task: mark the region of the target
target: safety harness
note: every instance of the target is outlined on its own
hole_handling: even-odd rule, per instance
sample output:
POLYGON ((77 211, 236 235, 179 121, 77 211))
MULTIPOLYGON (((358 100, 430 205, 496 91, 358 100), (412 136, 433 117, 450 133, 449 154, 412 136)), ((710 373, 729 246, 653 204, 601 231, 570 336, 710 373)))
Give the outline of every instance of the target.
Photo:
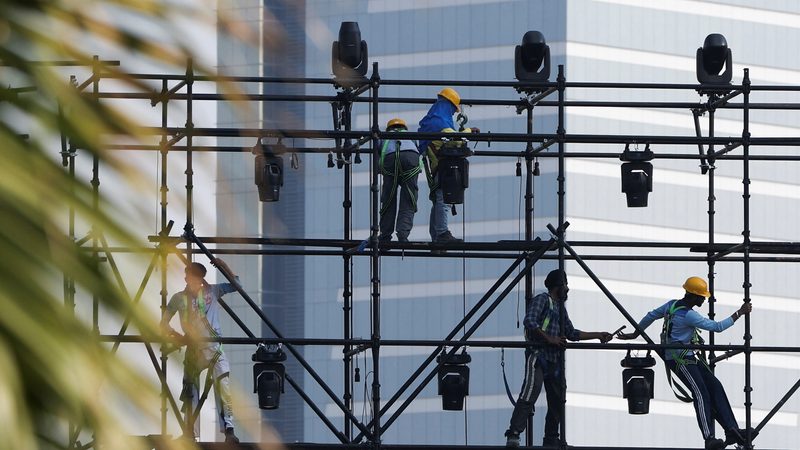
MULTIPOLYGON (((416 177, 421 171, 423 166, 421 160, 417 166, 407 170, 401 170, 400 153, 400 141, 395 139, 386 139, 383 144, 379 161, 379 167, 382 175, 392 177, 393 181, 389 196, 390 199, 396 195, 397 189, 400 183, 405 183, 416 177), (395 158, 394 171, 387 171, 384 166, 384 161, 391 143, 395 144, 394 156, 395 158)), ((380 208, 380 215, 383 216, 388 207, 391 202, 387 202, 380 208)), ((415 195, 410 195, 415 213, 417 210, 417 199, 415 195)))
MULTIPOLYGON (((662 330, 660 338, 662 344, 670 344, 674 343, 671 337, 673 326, 674 317, 677 315, 685 316, 688 311, 685 305, 679 305, 679 301, 675 300, 670 305, 664 316, 662 330)), ((669 355, 672 360, 679 366, 683 366, 700 362, 707 367, 705 351, 695 351, 695 354, 700 353, 694 358, 688 358, 690 349, 665 349, 665 355, 669 355)), ((665 365, 667 380, 675 395, 679 400, 689 403, 693 401, 692 394, 686 387, 682 385, 682 381, 665 365)), ((699 345, 705 343, 696 327, 695 329, 690 343, 694 345, 699 345)))

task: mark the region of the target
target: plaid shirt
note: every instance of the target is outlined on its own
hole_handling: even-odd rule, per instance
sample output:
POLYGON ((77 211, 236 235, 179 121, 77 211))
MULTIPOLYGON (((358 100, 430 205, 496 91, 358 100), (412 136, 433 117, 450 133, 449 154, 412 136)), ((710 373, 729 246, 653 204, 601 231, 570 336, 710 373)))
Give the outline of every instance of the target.
MULTIPOLYGON (((557 361, 559 357, 560 351, 556 346, 548 345, 532 334, 533 330, 542 329, 546 335, 556 336, 560 336, 560 325, 558 309, 559 302, 553 301, 547 292, 542 292, 531 299, 526 305, 526 314, 523 322, 526 330, 526 339, 533 344, 532 347, 540 351, 541 356, 549 361, 557 361), (544 322, 548 316, 549 320, 547 327, 543 329, 544 322)), ((580 330, 575 329, 568 315, 566 308, 562 308, 565 321, 565 334, 566 338, 572 341, 578 341, 580 330)))

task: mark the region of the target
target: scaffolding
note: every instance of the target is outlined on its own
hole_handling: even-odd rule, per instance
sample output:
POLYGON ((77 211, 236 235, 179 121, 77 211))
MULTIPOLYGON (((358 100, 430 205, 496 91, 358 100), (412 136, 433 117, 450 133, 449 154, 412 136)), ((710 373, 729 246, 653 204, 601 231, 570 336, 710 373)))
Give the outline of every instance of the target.
MULTIPOLYGON (((523 282, 525 299, 533 298, 533 266, 541 260, 556 260, 562 270, 567 260, 575 261, 647 343, 569 343, 565 349, 653 350, 677 347, 655 344, 594 272, 587 261, 706 261, 708 268, 710 318, 714 319, 714 266, 723 260, 742 263, 744 302, 750 302, 750 263, 755 262, 800 262, 800 242, 750 242, 750 161, 800 161, 797 155, 750 155, 750 146, 798 146, 800 137, 750 137, 751 110, 799 110, 800 103, 752 103, 749 98, 754 91, 775 92, 800 91, 800 86, 753 86, 746 68, 741 85, 568 82, 560 65, 556 82, 530 83, 491 81, 428 80, 393 80, 380 78, 378 62, 373 64, 371 77, 346 88, 338 80, 318 78, 214 77, 196 75, 190 61, 185 74, 130 74, 128 78, 144 82, 160 82, 161 90, 152 94, 102 91, 100 81, 114 77, 96 57, 90 79, 75 85, 99 101, 110 99, 148 101, 161 112, 161 126, 142 129, 144 133, 161 139, 157 145, 120 143, 108 145, 111 150, 151 151, 160 153, 160 233, 147 237, 153 245, 151 259, 133 302, 138 302, 156 267, 161 270, 161 311, 167 307, 167 257, 175 254, 184 264, 200 253, 212 258, 216 254, 335 256, 343 259, 343 338, 322 339, 286 336, 229 273, 221 271, 275 338, 265 338, 254 333, 223 299, 220 304, 247 337, 222 337, 213 340, 229 345, 281 344, 344 415, 344 422, 337 427, 287 372, 286 380, 340 444, 294 444, 293 448, 342 448, 353 445, 405 449, 428 447, 384 444, 380 438, 435 376, 442 363, 434 360, 444 351, 453 356, 461 347, 524 348, 525 341, 472 341, 473 334, 518 284, 523 282), (381 97, 383 86, 443 86, 517 89, 520 100, 464 99, 461 104, 514 107, 526 117, 527 129, 519 133, 449 133, 447 137, 472 141, 525 143, 525 151, 474 151, 473 159, 486 156, 525 159, 524 239, 493 242, 434 243, 378 241, 380 140, 391 135, 380 129, 379 113, 386 104, 430 104, 427 98, 381 97), (194 145, 197 137, 268 139, 314 138, 332 141, 332 147, 289 147, 288 152, 316 155, 335 153, 344 178, 344 234, 342 239, 279 239, 238 236, 195 236, 193 222, 193 154, 200 152, 251 152, 251 147, 194 145), (654 153, 654 159, 699 161, 708 182, 708 242, 568 241, 564 235, 569 226, 565 212, 566 161, 570 158, 619 159, 620 153, 568 152, 566 146, 573 143, 678 145, 697 146, 699 153, 654 153), (511 261, 506 270, 442 340, 390 340, 381 338, 381 258, 398 256, 417 258, 491 258, 511 261), (193 125, 193 101, 229 101, 225 95, 192 92, 195 81, 264 85, 326 85, 335 90, 335 95, 240 94, 236 100, 251 102, 320 102, 332 104, 335 128, 323 130, 240 128, 198 128, 193 125), (695 122, 696 136, 568 134, 564 125, 567 107, 634 107, 691 111, 695 122), (742 242, 715 243, 714 164, 722 161, 742 164, 742 242), (534 238, 533 177, 535 158, 557 159, 557 222, 548 225, 549 240, 534 238), (567 101, 565 93, 568 89, 693 90, 708 98, 706 102, 567 101), (396 392, 384 393, 380 387, 381 347, 412 346, 431 348, 431 353, 396 392), (370 155, 370 238, 363 242, 351 236, 352 159, 370 155), (368 339, 354 338, 350 312, 353 307, 352 258, 370 259, 371 331, 368 339), (186 153, 186 219, 182 234, 175 234, 168 213, 168 153, 186 153), (340 398, 297 349, 302 346, 332 346, 343 349, 344 384, 340 398), (360 421, 353 412, 352 359, 362 352, 372 353, 372 421, 360 421), (742 137, 714 137, 714 112, 724 109, 741 111, 742 137), (554 133, 533 133, 534 109, 540 107, 557 108, 557 128, 554 133), (683 255, 640 255, 582 254, 576 249, 674 249, 683 255), (371 104, 369 131, 353 130, 351 113, 354 102, 371 104), (185 103, 186 125, 169 127, 169 106, 176 101, 185 103), (708 113, 709 136, 701 136, 700 117, 708 113), (220 244, 239 246, 234 248, 208 248, 220 244)), ((712 334, 708 345, 681 347, 723 352, 712 359, 712 365, 740 353, 744 353, 746 429, 761 430, 800 386, 799 379, 761 422, 755 425, 751 412, 751 355, 755 352, 800 352, 800 346, 756 346, 751 343, 749 314, 744 317, 744 343, 735 345, 717 345, 712 334)), ((116 335, 100 335, 117 349, 122 342, 142 342, 162 385, 161 432, 166 435, 169 410, 184 430, 191 426, 191 418, 184 417, 167 383, 168 348, 162 346, 160 352, 140 336, 127 334, 128 320, 116 335)), ((72 211, 69 226, 70 237, 91 252, 98 265, 104 259, 123 289, 125 285, 113 253, 143 250, 109 246, 98 229, 78 238, 72 211)), ((63 139, 61 152, 66 169, 74 176, 76 147, 63 139)), ((99 160, 94 155, 91 182, 95 196, 94 207, 99 208, 99 160)), ((75 306, 75 284, 64 278, 65 305, 75 306)), ((406 132, 405 139, 441 139, 442 133, 406 132)), ((97 298, 93 300, 92 326, 99 332, 97 298)), ((565 409, 560 410, 562 443, 566 442, 565 409)), ((71 445, 75 445, 80 429, 70 432, 71 445)))

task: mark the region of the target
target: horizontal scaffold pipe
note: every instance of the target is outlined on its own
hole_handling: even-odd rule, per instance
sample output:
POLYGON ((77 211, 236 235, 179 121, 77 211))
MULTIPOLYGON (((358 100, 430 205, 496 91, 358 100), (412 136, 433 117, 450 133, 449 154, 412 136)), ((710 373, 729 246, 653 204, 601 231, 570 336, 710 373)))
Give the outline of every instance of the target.
MULTIPOLYGON (((726 93, 730 91, 743 89, 742 85, 687 84, 671 83, 589 82, 569 81, 565 83, 565 88, 634 89, 653 89, 686 90, 709 92, 726 93)), ((488 87, 505 87, 541 90, 557 86, 556 82, 523 83, 518 81, 466 80, 441 80, 381 79, 380 83, 384 86, 443 86, 488 87)), ((193 74, 192 79, 197 82, 259 83, 304 84, 323 84, 336 85, 336 80, 332 78, 310 78, 235 76, 210 76, 193 74)), ((112 72, 102 71, 101 78, 120 78, 144 80, 156 80, 179 81, 188 79, 186 74, 154 74, 150 73, 120 74, 112 72)), ((782 91, 800 91, 800 85, 750 85, 749 90, 782 91)), ((118 65, 118 61, 102 63, 118 65)))
MULTIPOLYGON (((353 248, 359 246, 363 241, 359 240, 287 238, 273 238, 238 236, 207 236, 199 238, 204 242, 210 244, 231 244, 345 248, 353 248)), ((502 240, 500 241, 474 242, 467 242, 443 244, 427 242, 396 242, 380 243, 380 247, 386 249, 412 249, 487 250, 501 250, 518 251, 533 250, 543 247, 543 242, 520 240, 502 240)), ((699 242, 672 242, 598 241, 576 240, 566 242, 575 247, 609 247, 632 248, 687 248, 695 252, 705 252, 711 249, 715 252, 719 252, 741 244, 739 243, 720 243, 710 244, 699 242)), ((773 253, 778 250, 800 252, 800 242, 766 242, 752 241, 750 245, 750 253, 766 252, 773 253)), ((174 245, 186 242, 183 238, 176 236, 149 235, 147 241, 174 245)))
MULTIPOLYGON (((198 152, 240 153, 252 152, 253 146, 192 146, 191 151, 198 152)), ((103 147, 108 150, 131 151, 161 151, 161 147, 157 145, 131 144, 111 144, 103 147)), ((573 158, 619 159, 621 153, 601 152, 565 152, 564 157, 573 158)), ((654 153, 653 159, 674 160, 690 160, 705 159, 707 155, 670 153, 654 153)), ((526 151, 505 151, 475 150, 473 156, 510 157, 526 157, 526 151)), ((326 154, 342 150, 334 147, 292 147, 289 153, 316 154, 326 154)), ((800 155, 779 155, 775 154, 763 155, 751 155, 748 160, 771 161, 800 161, 800 155)), ((716 161, 729 160, 742 160, 744 155, 732 154, 726 154, 715 157, 716 161)), ((559 158, 558 153, 536 153, 537 158, 559 158)), ((183 152, 188 151, 188 146, 176 146, 169 147, 169 151, 183 152)), ((368 154, 372 151, 368 148, 352 149, 350 153, 368 154)))
MULTIPOLYGON (((261 344, 284 344, 310 346, 342 346, 347 345, 371 347, 376 344, 371 340, 364 339, 318 338, 259 338, 237 337, 201 338, 204 341, 236 345, 261 344)), ((745 351, 745 345, 691 345, 669 344, 621 343, 566 342, 567 349, 586 350, 595 350, 599 349, 624 351, 629 350, 687 349, 725 351, 745 351)), ((436 347, 444 345, 448 347, 459 346, 489 348, 524 348, 531 345, 523 340, 477 340, 473 341, 447 340, 381 339, 379 346, 384 347, 436 347)), ((140 335, 100 335, 101 341, 108 342, 134 343, 151 342, 156 343, 169 341, 160 341, 146 338, 140 335)), ((800 353, 800 346, 751 346, 750 350, 754 352, 800 353)))
MULTIPOLYGON (((283 256, 330 256, 341 257, 346 254, 350 256, 370 256, 369 253, 349 253, 345 250, 309 250, 275 249, 231 248, 211 249, 210 252, 216 255, 260 255, 283 256)), ((478 253, 461 251, 435 254, 428 250, 381 250, 381 257, 422 258, 453 258, 484 259, 513 259, 518 257, 518 252, 497 253, 493 252, 482 252, 478 253)), ((649 261, 672 262, 708 262, 708 256, 670 256, 636 255, 625 256, 619 255, 583 255, 581 259, 600 261, 649 261)), ((790 262, 795 263, 800 262, 800 257, 764 257, 750 256, 750 262, 790 262)), ((154 253, 160 250, 152 248, 134 248, 112 247, 108 251, 123 253, 154 253)), ((726 257, 716 262, 742 262, 744 257, 726 257)), ((540 259, 547 260, 558 260, 558 255, 545 255, 540 259)), ((193 249, 192 254, 202 254, 199 250, 193 249)), ((565 259, 574 260, 568 254, 565 259)), ((87 248, 83 251, 91 252, 91 248, 87 248)))
MULTIPOLYGON (((190 98, 194 101, 271 101, 294 102, 318 102, 327 103, 342 100, 337 95, 283 94, 235 94, 193 93, 190 98)), ((664 102, 572 100, 563 102, 565 107, 578 108, 582 107, 672 109, 690 110, 704 106, 695 102, 664 102)), ((153 99, 183 101, 189 100, 189 96, 183 92, 172 92, 166 93, 115 92, 101 92, 92 96, 103 99, 112 99, 149 100, 153 99)), ((506 106, 511 107, 524 106, 528 103, 522 99, 471 99, 465 98, 461 100, 461 105, 478 106, 506 106)), ((414 104, 427 105, 431 104, 431 98, 425 97, 379 97, 379 104, 414 104)), ((800 110, 800 103, 757 103, 747 106, 752 110, 800 110)), ((729 103, 715 107, 719 110, 726 109, 736 110, 745 108, 742 103, 729 103)), ((551 100, 536 101, 536 107, 559 107, 558 102, 551 100)), ((354 103, 369 103, 373 99, 356 97, 349 100, 354 103)))
MULTIPOLYGON (((402 133, 405 139, 428 140, 445 138, 454 139, 462 138, 474 142, 517 142, 540 141, 562 138, 565 143, 629 144, 627 143, 654 144, 692 145, 703 144, 725 145, 741 142, 742 137, 707 137, 685 136, 643 135, 606 135, 584 134, 566 134, 560 137, 555 134, 499 133, 449 133, 443 132, 433 133, 409 132, 402 133)), ((386 132, 318 130, 285 129, 231 128, 192 128, 191 136, 222 137, 302 139, 324 139, 376 137, 381 139, 395 137, 396 133, 386 132)), ((136 131, 142 134, 155 136, 187 134, 187 129, 182 127, 142 127, 136 131)), ((800 136, 796 137, 766 138, 750 138, 749 145, 800 145, 800 136)))

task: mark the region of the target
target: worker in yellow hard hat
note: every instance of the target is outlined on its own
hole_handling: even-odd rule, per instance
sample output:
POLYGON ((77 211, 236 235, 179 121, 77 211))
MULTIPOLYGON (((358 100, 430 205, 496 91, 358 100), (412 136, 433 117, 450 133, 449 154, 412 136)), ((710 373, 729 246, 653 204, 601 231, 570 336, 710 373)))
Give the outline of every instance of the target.
MULTIPOLYGON (((705 449, 721 449, 731 444, 744 445, 746 431, 739 429, 723 386, 708 366, 704 352, 695 350, 678 348, 665 350, 663 354, 668 369, 667 376, 672 386, 674 373, 685 387, 675 384, 673 388, 677 397, 681 400, 694 403, 698 424, 705 440, 705 449), (725 440, 715 438, 713 422, 714 418, 725 429, 725 440)), ((661 337, 661 344, 704 344, 699 330, 720 332, 730 327, 742 316, 751 312, 753 306, 748 301, 730 316, 720 321, 715 321, 703 316, 692 308, 702 306, 706 298, 711 297, 706 280, 694 276, 688 278, 683 285, 684 295, 682 299, 669 301, 645 315, 639 323, 640 329, 644 330, 657 319, 664 319, 661 337)), ((620 339, 635 339, 639 331, 630 333, 620 333, 616 336, 620 339)))
POLYGON ((382 140, 379 168, 383 177, 383 183, 381 193, 380 226, 379 240, 383 242, 391 241, 396 223, 396 233, 399 242, 408 242, 408 237, 413 226, 413 218, 417 208, 418 186, 418 176, 421 171, 421 161, 418 147, 414 141, 409 139, 404 139, 400 133, 408 131, 406 123, 402 118, 394 118, 388 121, 386 128, 386 132, 396 132, 398 135, 382 140), (399 207, 398 209, 397 195, 399 190, 399 207))
MULTIPOLYGON (((432 204, 429 226, 429 231, 433 242, 447 243, 452 242, 459 242, 463 240, 454 237, 448 228, 447 211, 442 192, 438 185, 437 172, 439 150, 443 144, 443 140, 420 140, 419 149, 426 161, 425 167, 429 185, 432 204)), ((454 89, 447 87, 438 92, 437 99, 426 115, 419 123, 419 132, 456 132, 453 115, 460 111, 461 98, 459 94, 454 89)), ((476 127, 459 130, 458 132, 468 133, 481 131, 476 127)))

